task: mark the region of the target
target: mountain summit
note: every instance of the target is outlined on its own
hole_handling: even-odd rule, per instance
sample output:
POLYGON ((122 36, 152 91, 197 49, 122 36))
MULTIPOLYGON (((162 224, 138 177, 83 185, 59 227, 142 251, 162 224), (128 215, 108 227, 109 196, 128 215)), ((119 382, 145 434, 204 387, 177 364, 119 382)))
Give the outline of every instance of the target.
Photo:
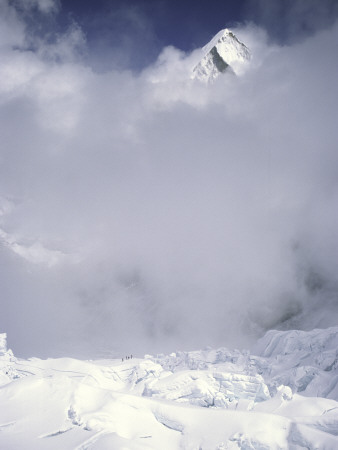
POLYGON ((240 42, 233 32, 227 29, 224 29, 217 33, 215 37, 202 49, 204 56, 194 68, 192 78, 207 82, 212 82, 222 73, 227 72, 231 72, 237 75, 240 74, 243 69, 243 65, 249 61, 251 57, 250 51, 248 49, 242 42, 240 42))

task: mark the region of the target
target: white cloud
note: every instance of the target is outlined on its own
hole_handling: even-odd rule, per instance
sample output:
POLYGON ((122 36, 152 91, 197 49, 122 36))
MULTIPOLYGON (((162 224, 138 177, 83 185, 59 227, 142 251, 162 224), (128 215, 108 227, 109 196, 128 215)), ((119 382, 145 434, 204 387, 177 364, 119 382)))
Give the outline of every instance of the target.
POLYGON ((18 20, 17 14, 15 9, 9 6, 7 1, 3 0, 0 3, 0 43, 1 47, 10 45, 17 46, 21 45, 24 39, 24 33, 25 27, 23 23, 18 20))
POLYGON ((58 11, 60 7, 60 2, 57 0, 14 0, 14 4, 27 11, 36 8, 43 13, 46 14, 54 13, 58 11))
MULTIPOLYGON (((157 63, 137 75, 127 71, 97 73, 80 62, 84 44, 80 30, 70 31, 51 46, 39 40, 35 51, 13 49, 5 40, 1 52, 0 131, 2 137, 0 187, 3 198, 20 198, 11 210, 2 207, 1 226, 7 236, 20 236, 20 244, 25 243, 24 259, 10 252, 11 245, 2 246, 1 261, 4 268, 0 276, 5 287, 1 327, 8 326, 15 352, 42 351, 38 335, 50 321, 54 323, 49 346, 59 352, 71 341, 81 349, 82 339, 90 337, 90 345, 94 350, 98 345, 142 352, 209 345, 241 345, 248 335, 294 315, 305 324, 315 321, 313 312, 320 301, 323 306, 320 323, 329 324, 337 318, 336 296, 338 280, 333 269, 338 263, 335 251, 337 214, 336 145, 337 66, 334 47, 338 34, 336 27, 316 35, 301 44, 288 47, 269 47, 264 32, 248 27, 237 31, 240 37, 255 52, 251 69, 240 78, 223 76, 210 88, 186 77, 198 53, 186 55, 174 48, 164 49, 157 63), (18 312, 22 306, 36 332, 32 337, 23 339, 21 312, 13 315, 13 304, 18 312), (76 255, 50 265, 48 249, 58 255, 76 255), (62 325, 71 323, 66 340, 62 325), (30 314, 29 309, 42 311, 40 315, 30 314)), ((25 26, 11 13, 18 30, 25 26)))

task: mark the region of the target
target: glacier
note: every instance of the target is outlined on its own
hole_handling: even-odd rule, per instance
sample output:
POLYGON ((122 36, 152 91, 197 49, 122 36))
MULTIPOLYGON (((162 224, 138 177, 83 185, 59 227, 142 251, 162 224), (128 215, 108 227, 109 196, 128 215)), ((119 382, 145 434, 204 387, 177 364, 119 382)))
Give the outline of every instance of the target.
POLYGON ((9 449, 171 449, 303 449, 338 449, 338 327, 308 331, 270 331, 258 341, 252 351, 223 348, 187 352, 178 351, 169 355, 147 355, 143 358, 81 360, 70 358, 46 359, 33 358, 25 359, 16 358, 7 347, 6 334, 0 334, 0 448, 9 449))

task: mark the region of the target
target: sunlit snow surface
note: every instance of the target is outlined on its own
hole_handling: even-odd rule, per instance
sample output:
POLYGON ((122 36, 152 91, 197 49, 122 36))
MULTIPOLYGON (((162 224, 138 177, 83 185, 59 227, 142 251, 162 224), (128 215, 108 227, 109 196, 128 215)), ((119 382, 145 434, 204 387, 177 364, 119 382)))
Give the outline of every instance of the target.
POLYGON ((258 343, 254 352, 222 349, 174 353, 170 355, 147 356, 143 359, 82 361, 68 358, 42 360, 35 358, 25 360, 17 359, 6 346, 6 334, 0 335, 0 449, 180 449, 334 449, 338 449, 338 327, 325 330, 301 331, 269 331, 258 343))

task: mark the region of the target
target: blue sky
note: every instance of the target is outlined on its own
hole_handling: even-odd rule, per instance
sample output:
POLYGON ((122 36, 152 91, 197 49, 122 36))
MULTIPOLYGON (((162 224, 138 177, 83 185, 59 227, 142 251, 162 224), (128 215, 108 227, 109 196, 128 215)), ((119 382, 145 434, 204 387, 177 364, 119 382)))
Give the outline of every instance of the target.
MULTIPOLYGON (((164 46, 172 46, 188 52, 202 46, 223 27, 232 28, 239 24, 252 23, 266 30, 270 40, 279 44, 289 44, 307 37, 324 28, 333 24, 338 14, 338 3, 334 0, 257 0, 215 0, 211 1, 169 0, 103 0, 92 1, 85 0, 59 0, 59 13, 55 15, 38 14, 37 10, 27 18, 36 32, 47 35, 51 40, 52 31, 63 32, 73 23, 80 27, 86 40, 86 58, 97 71, 107 71, 113 68, 139 71, 155 61, 164 46)), ((21 0, 15 2, 23 4, 21 0)))
POLYGON ((203 45, 219 30, 245 19, 246 1, 239 1, 233 0, 225 1, 217 0, 210 2, 204 0, 195 2, 188 1, 148 0, 131 1, 113 0, 100 0, 95 2, 74 0, 62 1, 61 16, 65 23, 73 20, 77 22, 84 31, 87 39, 89 51, 97 66, 104 70, 109 68, 109 53, 114 53, 115 64, 122 66, 126 65, 133 69, 138 69, 147 65, 155 60, 163 47, 171 45, 186 51, 190 51, 203 45), (123 46, 126 56, 117 62, 115 47, 123 46), (99 56, 103 54, 106 56, 104 62, 99 56))
POLYGON ((128 31, 137 32, 137 26, 146 25, 151 28, 158 41, 164 45, 173 45, 185 50, 190 50, 201 45, 211 36, 220 29, 245 19, 245 14, 247 7, 247 1, 237 0, 192 1, 162 0, 141 0, 137 1, 109 0, 90 1, 69 0, 61 2, 64 12, 69 13, 93 35, 100 31, 100 25, 106 28, 113 28, 128 25, 128 31), (135 21, 137 15, 139 23, 135 21))
MULTIPOLYGON (((67 0, 60 0, 63 12, 70 15, 90 32, 94 34, 100 32, 100 25, 104 27, 111 27, 118 26, 118 21, 122 20, 123 14, 126 20, 128 11, 138 14, 140 20, 145 22, 152 27, 157 38, 165 45, 174 45, 186 51, 199 46, 203 44, 204 40, 222 28, 227 27, 239 22, 253 21, 256 25, 263 26, 270 32, 272 38, 281 41, 289 41, 296 34, 304 36, 311 33, 315 30, 333 23, 338 13, 338 6, 336 0, 214 0, 210 1, 202 0, 197 1, 187 0, 102 0, 95 1, 67 0)), ((133 22, 129 21, 129 31, 133 31, 133 22)))
POLYGON ((231 28, 240 23, 244 24, 250 22, 265 29, 271 41, 281 44, 289 44, 295 41, 304 39, 317 31, 333 24, 338 14, 338 3, 334 0, 260 0, 215 0, 211 1, 167 0, 102 0, 95 1, 68 0, 60 0, 60 13, 47 21, 46 16, 36 15, 30 18, 39 23, 38 30, 48 33, 55 27, 59 31, 68 27, 70 23, 78 23, 87 40, 87 56, 98 70, 108 70, 113 67, 138 70, 155 61, 163 47, 172 45, 186 52, 202 46, 221 29, 226 27, 231 28), (117 58, 117 48, 124 49, 117 58))

